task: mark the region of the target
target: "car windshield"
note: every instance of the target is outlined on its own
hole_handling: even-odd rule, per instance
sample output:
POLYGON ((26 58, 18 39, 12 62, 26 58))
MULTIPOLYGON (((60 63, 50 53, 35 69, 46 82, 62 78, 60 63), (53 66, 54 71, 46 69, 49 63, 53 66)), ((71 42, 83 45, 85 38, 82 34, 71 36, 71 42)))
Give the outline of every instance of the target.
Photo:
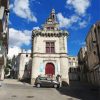
POLYGON ((45 77, 41 77, 38 79, 43 80, 47 80, 47 78, 45 77))

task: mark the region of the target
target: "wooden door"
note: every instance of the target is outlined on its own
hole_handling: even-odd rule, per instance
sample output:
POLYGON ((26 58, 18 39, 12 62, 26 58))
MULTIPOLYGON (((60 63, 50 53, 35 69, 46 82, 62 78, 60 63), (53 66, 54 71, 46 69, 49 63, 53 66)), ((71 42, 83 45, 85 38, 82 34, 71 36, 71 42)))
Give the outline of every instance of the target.
POLYGON ((47 63, 45 69, 45 74, 48 75, 54 75, 55 73, 55 68, 53 64, 51 63, 47 63))

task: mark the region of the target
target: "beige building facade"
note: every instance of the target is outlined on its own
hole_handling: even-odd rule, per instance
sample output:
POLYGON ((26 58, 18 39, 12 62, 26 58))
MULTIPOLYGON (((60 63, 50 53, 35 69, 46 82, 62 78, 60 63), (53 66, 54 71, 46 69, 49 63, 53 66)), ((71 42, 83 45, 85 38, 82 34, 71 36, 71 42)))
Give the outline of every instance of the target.
POLYGON ((68 63, 67 46, 67 42, 68 32, 63 30, 61 30, 59 29, 59 25, 56 19, 56 16, 54 8, 50 14, 49 18, 48 18, 43 26, 43 28, 37 30, 33 30, 32 33, 32 72, 31 81, 32 85, 34 83, 34 79, 39 75, 44 75, 48 76, 55 77, 59 74, 61 75, 63 81, 66 81, 68 84, 69 79, 68 74, 69 67, 68 63))
POLYGON ((83 47, 81 47, 79 51, 77 57, 78 55, 78 65, 79 73, 80 81, 87 81, 87 73, 88 69, 87 62, 87 47, 85 46, 83 47))
POLYGON ((98 86, 99 85, 100 87, 100 21, 97 22, 97 23, 92 26, 86 38, 87 53, 88 63, 88 70, 89 68, 88 77, 88 81, 93 84, 98 86))
POLYGON ((31 67, 30 61, 31 59, 31 53, 19 53, 18 57, 17 58, 18 65, 16 66, 17 68, 18 73, 17 71, 18 75, 18 79, 21 80, 28 78, 29 78, 28 73, 27 75, 27 71, 30 71, 29 73, 31 74, 31 70, 27 70, 30 68, 28 67, 31 67))
POLYGON ((69 61, 68 59, 69 65, 69 79, 70 81, 74 81, 79 80, 78 69, 78 57, 76 56, 69 56, 69 61))
POLYGON ((69 56, 69 67, 76 68, 78 67, 78 57, 76 56, 69 56))
POLYGON ((0 80, 4 80, 4 69, 6 66, 7 59, 8 47, 8 38, 9 34, 8 23, 9 9, 9 0, 0 0, 0 80))

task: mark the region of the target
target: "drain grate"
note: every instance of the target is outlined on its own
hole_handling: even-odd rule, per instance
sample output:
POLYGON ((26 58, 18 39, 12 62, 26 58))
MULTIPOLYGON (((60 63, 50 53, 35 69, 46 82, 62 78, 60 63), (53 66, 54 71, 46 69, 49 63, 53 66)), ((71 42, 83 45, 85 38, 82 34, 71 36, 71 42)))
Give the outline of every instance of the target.
POLYGON ((35 96, 27 96, 27 98, 33 98, 35 96))

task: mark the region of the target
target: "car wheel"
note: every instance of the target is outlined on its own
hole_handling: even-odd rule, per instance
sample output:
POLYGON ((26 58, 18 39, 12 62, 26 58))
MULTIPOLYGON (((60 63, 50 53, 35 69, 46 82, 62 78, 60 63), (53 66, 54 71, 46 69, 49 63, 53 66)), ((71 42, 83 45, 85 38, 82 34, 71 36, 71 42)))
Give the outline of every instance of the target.
POLYGON ((35 85, 38 87, 36 88, 40 88, 40 84, 35 85))
POLYGON ((54 88, 57 88, 59 86, 56 84, 54 84, 54 88))

